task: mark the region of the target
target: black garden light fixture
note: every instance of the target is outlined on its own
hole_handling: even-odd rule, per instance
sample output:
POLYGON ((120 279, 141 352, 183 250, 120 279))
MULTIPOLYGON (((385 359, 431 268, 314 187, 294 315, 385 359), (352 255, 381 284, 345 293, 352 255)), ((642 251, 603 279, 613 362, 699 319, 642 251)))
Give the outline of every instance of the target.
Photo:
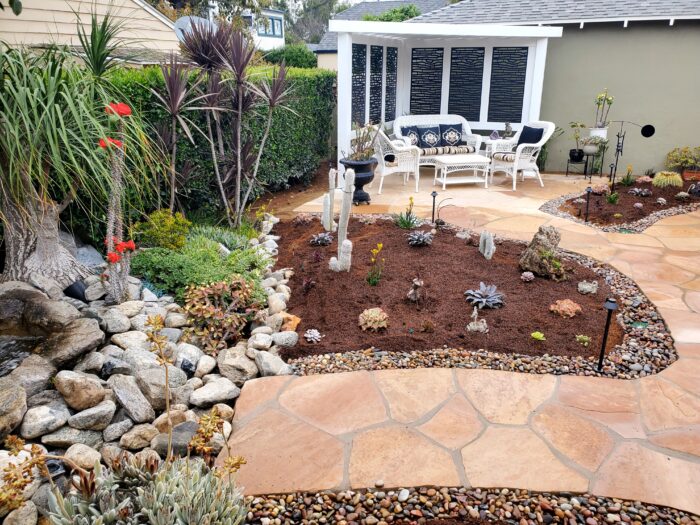
POLYGON ((432 219, 430 223, 435 224, 436 203, 436 199, 438 195, 438 191, 432 191, 431 195, 432 199, 432 219))
POLYGON ((590 199, 592 191, 592 187, 588 186, 585 191, 586 191, 586 199, 585 218, 585 222, 588 222, 589 214, 589 209, 590 199))
POLYGON ((602 369, 602 368, 608 336, 613 312, 618 309, 618 304, 614 298, 608 298, 605 302, 603 306, 607 311, 607 316, 602 342, 599 358, 597 369, 599 373, 602 369))

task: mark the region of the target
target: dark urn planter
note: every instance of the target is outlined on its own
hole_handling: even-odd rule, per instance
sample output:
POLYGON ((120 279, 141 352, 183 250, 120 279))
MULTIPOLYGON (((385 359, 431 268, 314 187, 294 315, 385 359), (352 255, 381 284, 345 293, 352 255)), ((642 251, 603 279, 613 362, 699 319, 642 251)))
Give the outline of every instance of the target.
POLYGON ((353 204, 358 205, 362 203, 370 204, 371 199, 368 193, 363 189, 365 185, 371 183, 374 177, 374 170, 377 165, 377 161, 374 157, 366 160, 359 160, 341 159, 340 161, 346 169, 353 169, 355 173, 355 190, 353 196, 353 204))
POLYGON ((582 162, 584 157, 584 151, 581 149, 573 149, 569 150, 569 155, 571 162, 582 162))

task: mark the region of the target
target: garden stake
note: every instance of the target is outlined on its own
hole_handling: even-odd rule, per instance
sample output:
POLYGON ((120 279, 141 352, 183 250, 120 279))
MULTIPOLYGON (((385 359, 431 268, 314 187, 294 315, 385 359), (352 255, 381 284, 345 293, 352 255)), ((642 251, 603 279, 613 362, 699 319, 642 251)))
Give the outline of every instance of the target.
POLYGON ((603 361, 605 353, 606 345, 613 312, 617 309, 617 301, 613 298, 608 298, 604 304, 604 308, 608 311, 607 316, 599 359, 597 369, 599 373, 602 369, 603 361))
POLYGON ((436 201, 436 198, 438 195, 437 191, 433 191, 431 194, 432 198, 432 213, 431 224, 435 224, 436 201))
POLYGON ((592 192, 592 188, 590 186, 586 188, 586 201, 585 218, 585 222, 588 222, 589 212, 589 210, 590 196, 592 192))

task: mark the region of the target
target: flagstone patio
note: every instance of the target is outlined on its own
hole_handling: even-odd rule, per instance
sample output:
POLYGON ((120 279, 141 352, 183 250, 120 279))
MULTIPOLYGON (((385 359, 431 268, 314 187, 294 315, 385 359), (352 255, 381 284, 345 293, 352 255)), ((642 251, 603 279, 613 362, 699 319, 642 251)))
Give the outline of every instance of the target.
MULTIPOLYGON (((541 204, 552 197, 585 188, 583 179, 547 174, 544 189, 529 180, 512 192, 502 183, 488 189, 471 186, 449 188, 437 198, 452 197, 454 206, 443 210, 441 217, 457 225, 528 240, 541 224, 551 224, 562 230, 562 247, 601 259, 636 280, 664 317, 676 341, 680 359, 660 374, 634 381, 572 376, 553 377, 485 370, 431 369, 355 372, 318 376, 265 378, 247 382, 237 403, 231 446, 234 452, 248 458, 238 478, 249 494, 369 487, 381 480, 387 487, 424 485, 527 488, 537 490, 584 492, 656 503, 700 513, 700 212, 663 219, 641 234, 606 233, 537 211, 541 204)), ((352 210, 363 213, 400 212, 413 194, 418 214, 431 216, 432 175, 425 171, 418 195, 395 179, 387 179, 382 196, 371 191, 373 204, 352 210)), ((321 199, 314 199, 294 211, 321 211, 321 199)))

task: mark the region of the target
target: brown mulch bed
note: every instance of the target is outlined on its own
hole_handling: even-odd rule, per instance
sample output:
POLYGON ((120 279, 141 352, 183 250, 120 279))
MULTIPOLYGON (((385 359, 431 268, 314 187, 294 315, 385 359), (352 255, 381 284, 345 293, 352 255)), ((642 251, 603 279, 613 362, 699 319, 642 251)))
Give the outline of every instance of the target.
MULTIPOLYGON (((317 328, 325 337, 317 344, 307 343, 302 336, 296 347, 283 351, 284 358, 295 358, 307 355, 362 350, 370 347, 391 352, 436 349, 444 346, 472 350, 480 349, 511 354, 582 356, 595 356, 600 348, 606 313, 601 304, 611 291, 593 271, 571 261, 565 261, 565 266, 570 268, 568 280, 561 282, 538 278, 528 284, 521 281, 518 260, 525 245, 510 241, 500 243, 492 260, 485 260, 476 247, 455 237, 454 232, 438 232, 431 246, 418 248, 409 247, 406 239, 407 231, 399 228, 391 221, 383 220, 368 225, 352 219, 349 228, 349 237, 353 242, 353 264, 350 272, 335 273, 328 268, 328 260, 337 253, 336 241, 326 248, 309 245, 311 235, 323 231, 319 221, 315 220, 309 224, 282 222, 276 226, 275 233, 281 236, 278 267, 292 267, 296 273, 289 283, 293 293, 287 310, 302 319, 297 330, 301 337, 308 328, 317 328), (473 309, 465 300, 464 291, 478 288, 480 281, 496 285, 505 296, 505 307, 498 309, 483 310, 480 316, 486 319, 490 330, 488 334, 474 333, 465 330, 473 309), (382 307, 389 316, 389 328, 379 333, 363 332, 358 326, 358 316, 365 308, 382 307), (366 282, 371 249, 381 242, 383 246, 384 269, 380 283, 375 287, 366 282), (557 300, 569 298, 580 304, 584 312, 571 319, 564 319, 549 311, 549 306, 557 300), (415 276, 424 280, 428 298, 418 306, 405 299, 415 276), (576 284, 582 280, 598 280, 599 288, 597 295, 580 295, 576 284), (574 340, 578 334, 591 336, 591 344, 586 348, 574 340), (529 335, 535 331, 544 332, 547 341, 536 341, 529 335), (424 331, 431 324, 433 331, 424 331)), ((622 341, 623 328, 614 322, 608 343, 609 350, 622 341)))
MULTIPOLYGON (((630 223, 637 221, 655 212, 672 208, 685 204, 700 202, 700 198, 692 197, 687 201, 679 201, 674 196, 681 191, 687 191, 692 182, 685 181, 683 188, 674 187, 661 189, 653 186, 649 183, 636 183, 631 186, 623 186, 617 182, 615 189, 619 196, 618 204, 608 204, 605 195, 591 195, 589 207, 589 221, 595 224, 603 226, 630 223), (652 191, 652 195, 647 197, 636 196, 628 193, 632 188, 648 189, 652 191), (666 200, 666 205, 659 205, 656 201, 660 196, 666 200), (644 204, 642 209, 635 208, 634 204, 638 202, 644 204), (619 217, 614 216, 621 213, 619 217)), ((584 219, 586 203, 575 203, 577 197, 566 200, 558 209, 580 219, 584 219)), ((585 192, 580 198, 585 199, 585 192)))

